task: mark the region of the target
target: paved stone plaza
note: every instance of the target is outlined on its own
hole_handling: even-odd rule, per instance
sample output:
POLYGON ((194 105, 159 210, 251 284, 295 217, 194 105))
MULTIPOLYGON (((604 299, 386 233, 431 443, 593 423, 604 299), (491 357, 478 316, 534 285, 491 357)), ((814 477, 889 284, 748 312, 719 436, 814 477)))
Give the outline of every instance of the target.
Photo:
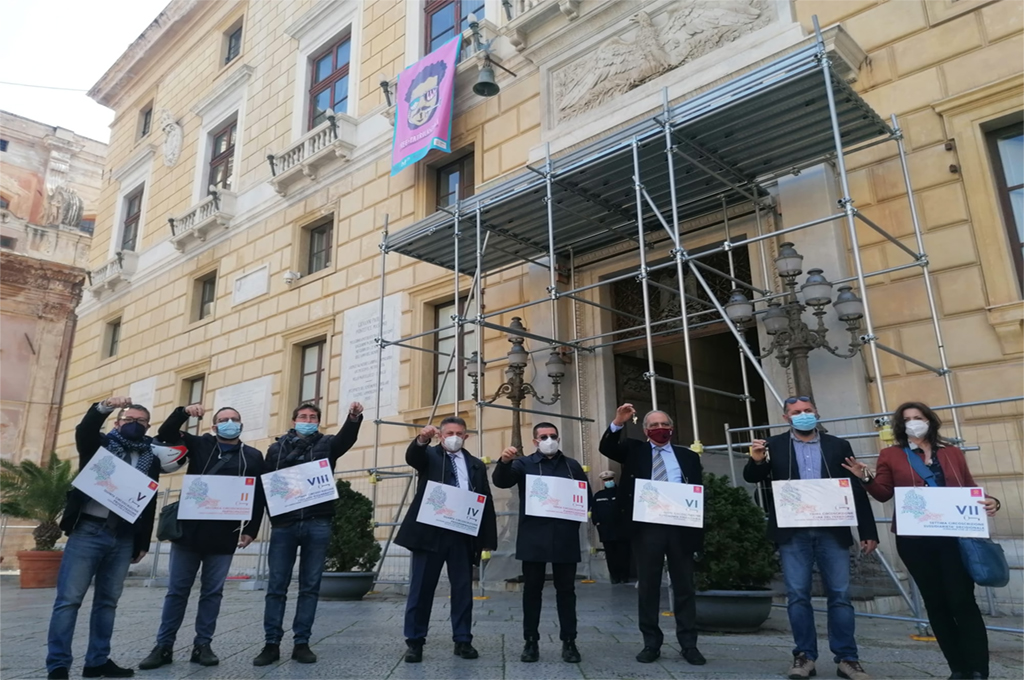
MULTIPOLYGON (((320 662, 306 666, 287 660, 258 669, 250 663, 262 646, 263 592, 239 591, 234 582, 228 584, 213 648, 222 660, 218 667, 204 668, 188 662, 198 585, 194 592, 185 625, 180 633, 173 664, 151 672, 136 671, 136 677, 164 680, 171 678, 249 678, 284 679, 324 678, 411 679, 465 678, 523 680, 586 678, 783 678, 790 656, 791 640, 784 610, 777 609, 758 635, 703 635, 699 646, 709 661, 705 667, 692 667, 682 660, 670 632, 660 661, 645 666, 633 660, 641 645, 637 628, 635 590, 629 586, 579 584, 579 645, 584 660, 578 666, 560 661, 553 588, 546 587, 540 663, 524 664, 518 661, 522 646, 520 596, 515 593, 491 593, 488 600, 476 602, 473 640, 481 655, 475 662, 453 657, 446 597, 436 600, 431 632, 421 665, 406 665, 402 660, 404 645, 401 634, 404 597, 394 594, 375 594, 360 602, 320 602, 312 644, 320 662)), ((46 632, 54 590, 20 590, 15 580, 5 578, 0 586, 0 675, 5 680, 45 677, 46 632)), ((876 678, 912 678, 949 677, 936 643, 911 641, 912 626, 899 622, 858 619, 858 639, 865 668, 876 678)), ((118 664, 136 666, 153 646, 164 590, 130 586, 126 589, 119 608, 112 657, 118 664)), ((1015 635, 991 632, 992 678, 1022 678, 1022 638, 1015 635)), ((76 661, 70 677, 79 677, 86 643, 91 595, 80 614, 75 642, 76 661)), ((1002 618, 992 620, 993 626, 1020 627, 1020 619, 1002 618)), ((819 677, 835 677, 832 663, 819 664, 819 677)), ((281 652, 286 660, 292 648, 287 638, 281 652)), ((827 641, 821 639, 822 659, 828 660, 827 641)), ((291 598, 285 623, 290 623, 294 602, 291 598)), ((820 614, 819 633, 824 634, 824 617, 820 614)))

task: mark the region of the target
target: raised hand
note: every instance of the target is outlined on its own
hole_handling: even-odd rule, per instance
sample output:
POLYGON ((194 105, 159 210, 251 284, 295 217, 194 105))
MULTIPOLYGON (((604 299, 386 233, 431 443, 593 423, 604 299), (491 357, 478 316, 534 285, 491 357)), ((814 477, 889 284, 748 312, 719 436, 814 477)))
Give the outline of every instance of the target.
POLYGON ((432 439, 440 433, 436 427, 428 425, 422 429, 417 437, 417 441, 421 444, 429 444, 432 439))
POLYGON ((127 396, 119 396, 117 397, 112 397, 104 401, 104 403, 107 407, 111 407, 116 409, 121 408, 125 408, 129 406, 133 403, 131 398, 127 396))
POLYGON ((505 463, 511 462, 513 460, 518 456, 518 450, 514 447, 509 447, 505 448, 502 452, 501 457, 501 461, 505 463))
POLYGON ((348 415, 351 420, 357 420, 359 416, 363 413, 364 408, 362 404, 354 401, 350 405, 348 415))
POLYGON ((761 462, 765 460, 767 453, 766 444, 766 440, 756 439, 751 442, 749 453, 750 457, 756 462, 761 462))
POLYGON ((619 427, 624 426, 626 422, 635 417, 636 412, 632 404, 628 403, 624 403, 616 409, 616 415, 613 421, 614 424, 619 427))
POLYGON ((868 466, 858 461, 853 457, 847 457, 842 465, 846 469, 851 472, 857 477, 863 480, 866 476, 868 472, 868 466))
POLYGON ((205 407, 200 404, 190 404, 184 408, 187 415, 191 417, 201 418, 205 413, 205 407))

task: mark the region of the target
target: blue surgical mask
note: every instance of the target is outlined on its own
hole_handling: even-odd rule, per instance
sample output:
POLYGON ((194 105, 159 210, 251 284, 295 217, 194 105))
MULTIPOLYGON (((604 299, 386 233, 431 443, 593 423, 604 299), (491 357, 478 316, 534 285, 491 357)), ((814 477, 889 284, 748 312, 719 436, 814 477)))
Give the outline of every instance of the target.
POLYGON ((126 439, 132 441, 140 441, 144 438, 146 431, 146 427, 138 422, 128 422, 121 425, 118 429, 121 435, 126 439))
POLYGON ((604 483, 604 487, 608 489, 612 488, 616 485, 614 481, 605 481, 604 483))
POLYGON ((218 436, 223 439, 230 440, 237 438, 242 431, 242 427, 241 423, 231 420, 219 423, 216 426, 218 436))
POLYGON ((317 432, 319 425, 318 423, 308 422, 297 422, 295 425, 295 429, 298 434, 303 436, 307 436, 317 432))
POLYGON ((814 429, 818 421, 817 415, 813 413, 801 413, 791 417, 790 421, 793 428, 799 431, 810 431, 814 429))

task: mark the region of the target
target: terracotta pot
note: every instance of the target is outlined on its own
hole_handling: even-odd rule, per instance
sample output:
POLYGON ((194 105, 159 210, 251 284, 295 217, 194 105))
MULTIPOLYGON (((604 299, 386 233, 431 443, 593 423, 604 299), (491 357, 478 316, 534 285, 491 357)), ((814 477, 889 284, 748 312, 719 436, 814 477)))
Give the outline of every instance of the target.
POLYGON ((56 586, 58 574, 63 556, 63 550, 45 551, 25 550, 17 552, 20 569, 20 588, 51 588, 56 586))

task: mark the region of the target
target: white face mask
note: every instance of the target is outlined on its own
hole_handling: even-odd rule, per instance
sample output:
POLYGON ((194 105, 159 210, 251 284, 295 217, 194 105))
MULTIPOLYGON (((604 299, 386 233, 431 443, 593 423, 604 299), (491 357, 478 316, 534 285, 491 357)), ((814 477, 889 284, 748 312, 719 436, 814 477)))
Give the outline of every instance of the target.
POLYGON ((557 439, 548 438, 548 439, 539 441, 538 446, 538 450, 544 455, 551 456, 557 453, 559 449, 559 443, 557 439))
POLYGON ((928 421, 914 420, 910 420, 903 423, 908 436, 915 439, 921 439, 926 436, 930 428, 928 421))
POLYGON ((457 452, 461 450, 464 442, 463 438, 454 435, 444 438, 442 441, 442 445, 445 450, 452 453, 457 452))

